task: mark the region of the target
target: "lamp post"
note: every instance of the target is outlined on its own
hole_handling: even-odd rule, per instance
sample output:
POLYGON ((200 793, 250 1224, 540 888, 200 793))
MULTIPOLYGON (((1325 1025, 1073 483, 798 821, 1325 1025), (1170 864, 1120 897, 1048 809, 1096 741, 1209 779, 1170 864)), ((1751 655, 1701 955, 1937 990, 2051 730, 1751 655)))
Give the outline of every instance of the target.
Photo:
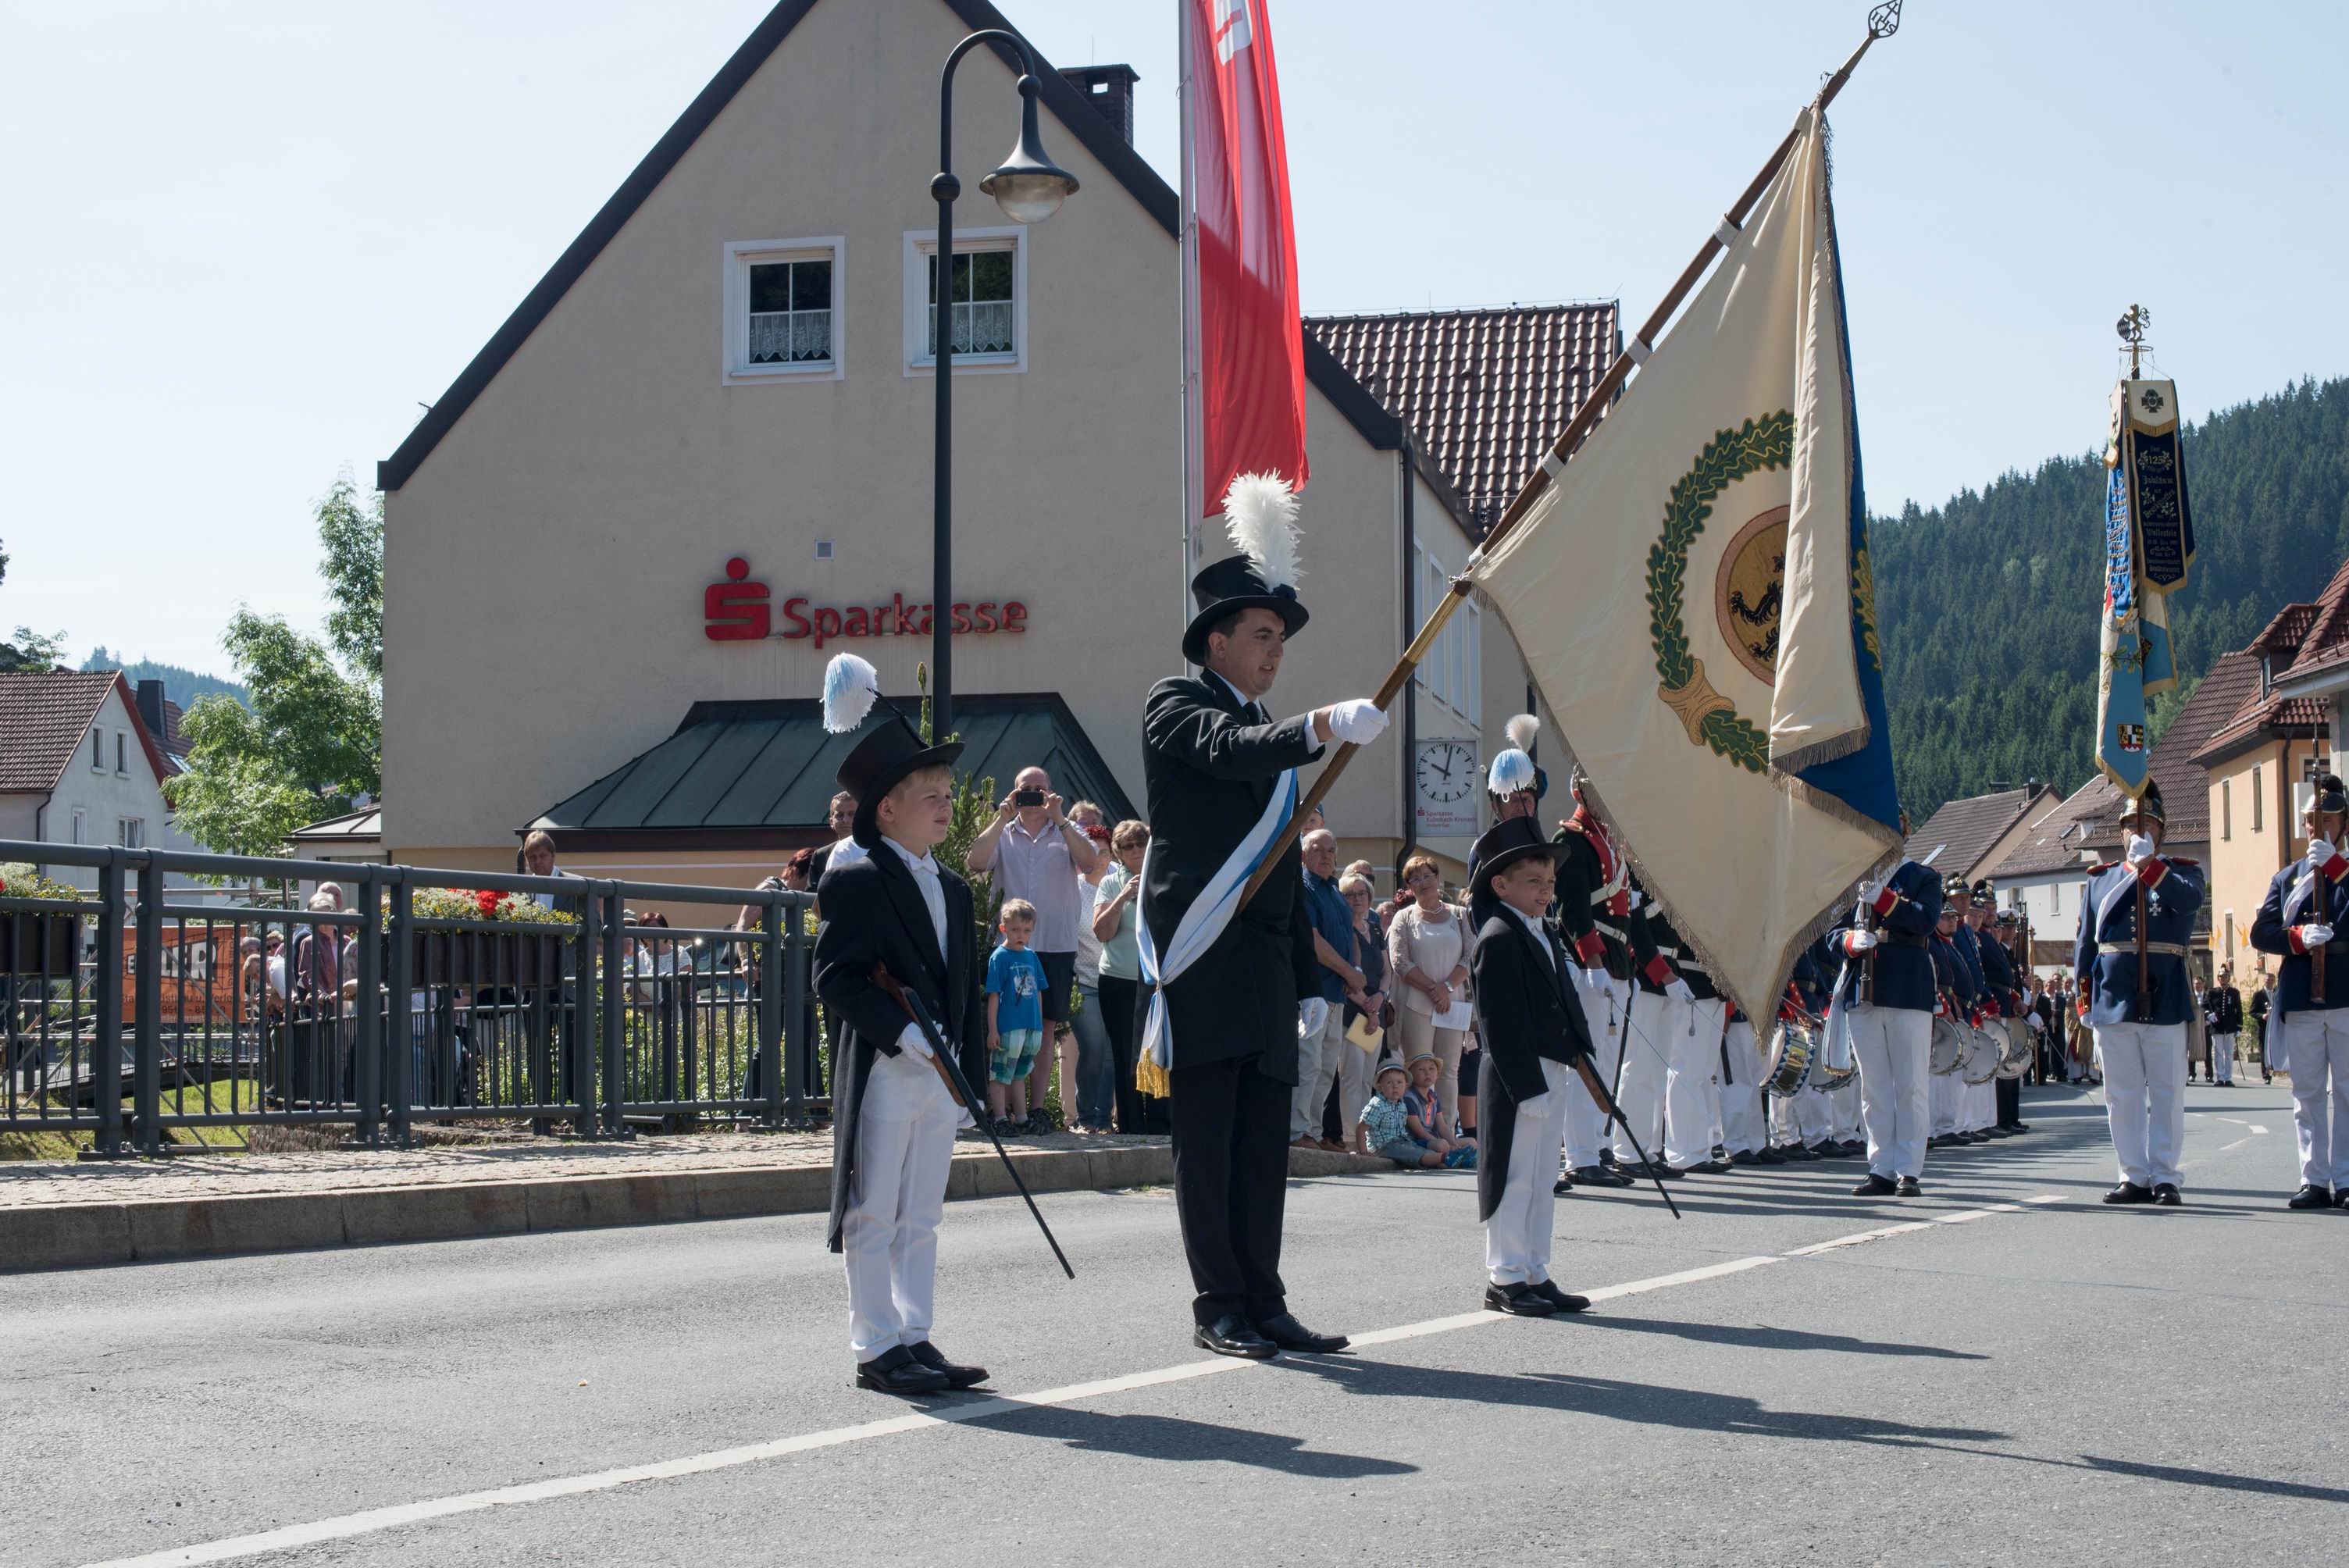
POLYGON ((1008 217, 1025 225, 1050 218, 1079 184, 1074 176, 1054 165, 1041 150, 1038 130, 1038 97, 1041 89, 1033 52, 1023 38, 1004 29, 982 29, 959 41, 945 61, 940 82, 939 169, 929 187, 937 205, 934 290, 935 384, 932 737, 941 740, 952 731, 951 431, 953 204, 962 189, 952 170, 952 98, 955 72, 965 54, 982 42, 1000 42, 1019 50, 1024 70, 1017 85, 1022 99, 1020 131, 1011 154, 979 183, 1008 217))

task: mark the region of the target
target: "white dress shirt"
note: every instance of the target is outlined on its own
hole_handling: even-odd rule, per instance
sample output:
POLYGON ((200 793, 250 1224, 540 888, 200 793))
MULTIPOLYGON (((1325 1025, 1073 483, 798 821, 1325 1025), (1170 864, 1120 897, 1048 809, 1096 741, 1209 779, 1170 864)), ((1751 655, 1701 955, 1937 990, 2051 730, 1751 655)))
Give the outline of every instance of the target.
MULTIPOLYGON (((917 856, 896 841, 885 836, 882 841, 895 852, 912 874, 927 911, 942 965, 947 957, 947 911, 938 865, 933 855, 926 852, 917 856)), ((899 1046, 926 1059, 934 1054, 918 1024, 910 1022, 899 1037, 899 1046)))
POLYGON ((1503 907, 1523 925, 1533 938, 1535 945, 1544 955, 1547 962, 1555 970, 1557 961, 1545 927, 1537 920, 1526 915, 1512 905, 1504 903, 1503 907))

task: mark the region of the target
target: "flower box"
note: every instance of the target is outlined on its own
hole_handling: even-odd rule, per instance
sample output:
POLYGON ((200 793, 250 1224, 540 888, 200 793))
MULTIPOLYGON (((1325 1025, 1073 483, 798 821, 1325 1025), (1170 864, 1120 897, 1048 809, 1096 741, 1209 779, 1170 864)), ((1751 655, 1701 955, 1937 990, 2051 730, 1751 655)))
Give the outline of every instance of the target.
POLYGON ((563 952, 567 933, 552 932, 544 937, 512 934, 419 931, 411 933, 411 981, 416 987, 441 985, 479 987, 543 988, 560 985, 563 979, 563 952))
POLYGON ((13 975, 67 980, 73 976, 78 954, 81 916, 70 913, 55 914, 0 912, 0 972, 13 975))

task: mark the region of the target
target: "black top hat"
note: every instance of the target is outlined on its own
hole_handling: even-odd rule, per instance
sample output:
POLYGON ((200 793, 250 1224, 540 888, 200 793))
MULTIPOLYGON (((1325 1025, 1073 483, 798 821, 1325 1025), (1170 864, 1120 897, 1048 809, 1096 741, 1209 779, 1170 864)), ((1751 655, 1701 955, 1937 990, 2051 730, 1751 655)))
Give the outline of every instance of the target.
POLYGON ((1472 903, 1490 899, 1489 878, 1521 860, 1537 855, 1555 859, 1558 851, 1543 835, 1535 819, 1523 817, 1501 820, 1477 839, 1472 852, 1475 882, 1469 891, 1472 903))
POLYGON ((2148 779, 2141 796, 2133 800, 2125 801, 2118 817, 2119 821, 2125 823, 2135 818, 2143 818, 2166 826, 2166 808, 2158 785, 2148 779))
POLYGON ((1226 618, 1251 606, 1271 610, 1281 617, 1285 635, 1294 635, 1310 618, 1289 584, 1268 589, 1249 557, 1242 553, 1209 563, 1191 580, 1196 611, 1182 637, 1184 657, 1193 664, 1205 664, 1208 632, 1226 618))
POLYGON ((902 716, 892 709, 874 725, 841 764, 835 777, 839 787, 855 797, 856 806, 852 830, 853 841, 868 851, 877 846, 880 837, 875 816, 879 801, 905 777, 923 769, 953 763, 965 748, 959 740, 928 747, 902 716))

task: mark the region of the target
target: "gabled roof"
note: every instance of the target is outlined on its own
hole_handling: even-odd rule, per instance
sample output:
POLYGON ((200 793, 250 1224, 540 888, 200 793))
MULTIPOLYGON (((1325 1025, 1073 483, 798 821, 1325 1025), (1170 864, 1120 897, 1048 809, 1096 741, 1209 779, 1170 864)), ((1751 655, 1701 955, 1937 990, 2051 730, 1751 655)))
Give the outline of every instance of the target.
POLYGON ((1977 861, 2033 810, 2044 810, 2052 789, 2035 783, 2029 786, 1946 802, 1904 844, 1904 857, 1920 861, 1940 850, 1932 866, 1940 875, 1979 876, 1977 861))
POLYGON ((55 789, 79 750, 108 695, 118 694, 146 758, 160 782, 172 772, 138 714, 134 696, 119 671, 57 671, 0 673, 0 792, 48 792, 55 789))
POLYGON ((2099 773, 2033 825, 2028 834, 2002 860, 1980 873, 1997 881, 2057 872, 2083 866, 2083 830, 2117 808, 2119 794, 2113 785, 2099 773))
MULTIPOLYGON (((400 489, 693 145, 813 7, 817 0, 780 0, 626 179, 378 470, 377 488, 387 492, 400 489)), ((1180 233, 1179 197, 1075 87, 1038 51, 1041 102, 1173 239, 1180 233)), ((1304 335, 1306 377, 1375 449, 1391 450, 1401 445, 1401 426, 1309 332, 1304 335)), ((970 29, 1018 30, 988 0, 941 0, 970 29)), ((989 44, 1010 68, 1019 69, 1016 52, 989 44)))
POLYGON ((2240 661, 2248 673, 2236 701, 2196 750, 2195 761, 2207 766, 2246 746, 2275 738, 2322 734, 2329 727, 2331 702, 2323 697, 2283 695, 2277 686, 2288 676, 2309 673, 2349 655, 2349 562, 2344 562, 2314 603, 2294 603, 2284 607, 2243 651, 2221 656, 2240 661), (2268 677, 2262 689, 2261 661, 2265 659, 2268 677))
POLYGON ((1500 516, 1617 356, 1619 340, 1619 304, 1601 303, 1309 318, 1305 326, 1371 394, 1409 425, 1417 444, 1460 492, 1471 534, 1479 538, 1500 516))
MULTIPOLYGON (((2148 759, 2149 775, 2161 790, 2167 822, 2165 841, 2177 846, 2207 843, 2210 841, 2209 782, 2203 760, 2212 731, 2229 721, 2246 690, 2257 694, 2257 661, 2251 655, 2238 651, 2221 655, 2169 725, 2148 759)), ((2109 795, 2099 798, 2095 814, 2075 841, 2090 849, 2117 848, 2122 841, 2117 820, 2122 799, 2119 790, 2106 780, 2109 795)))
POLYGON ((382 805, 379 800, 370 805, 338 816, 309 823, 295 830, 289 837, 295 844, 329 845, 357 841, 378 841, 382 833, 382 805))
MULTIPOLYGON (((741 847, 821 841, 839 765, 863 737, 826 733, 815 697, 703 702, 693 705, 673 735, 539 816, 528 827, 553 831, 567 848, 634 848, 658 841, 741 847)), ((1117 820, 1136 816, 1114 775, 1059 695, 1047 693, 958 695, 955 720, 967 748, 954 767, 957 776, 1007 782, 1023 767, 1044 766, 1066 799, 1092 799, 1117 820)), ((917 712, 918 697, 891 699, 903 713, 917 712)))

